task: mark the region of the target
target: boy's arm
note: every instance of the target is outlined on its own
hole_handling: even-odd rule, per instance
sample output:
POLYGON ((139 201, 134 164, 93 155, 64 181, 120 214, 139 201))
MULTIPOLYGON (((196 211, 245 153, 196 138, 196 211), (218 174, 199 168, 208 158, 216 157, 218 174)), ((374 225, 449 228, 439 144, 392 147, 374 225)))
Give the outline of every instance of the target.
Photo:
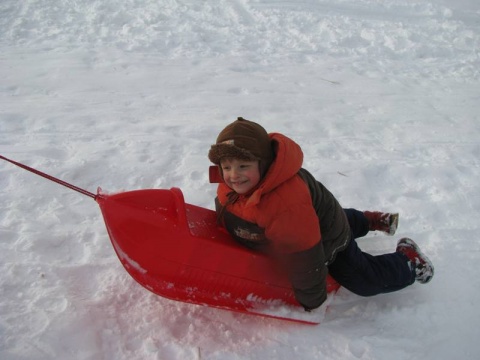
POLYGON ((297 301, 308 311, 320 307, 327 297, 327 292, 326 287, 328 271, 324 261, 325 258, 323 248, 320 241, 311 248, 298 252, 284 254, 282 261, 286 267, 297 301))

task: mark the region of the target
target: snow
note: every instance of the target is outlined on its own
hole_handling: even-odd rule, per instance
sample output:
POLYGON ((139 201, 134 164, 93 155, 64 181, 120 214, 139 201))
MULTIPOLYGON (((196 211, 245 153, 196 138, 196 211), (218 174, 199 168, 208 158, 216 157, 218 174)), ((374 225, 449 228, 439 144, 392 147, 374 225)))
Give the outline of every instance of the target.
POLYGON ((363 299, 342 288, 330 305, 320 326, 309 326, 175 302, 155 296, 133 281, 122 267, 111 244, 97 204, 89 198, 0 161, 0 358, 9 360, 32 359, 225 359, 480 359, 480 309, 480 244, 478 240, 480 207, 480 3, 476 0, 141 0, 1 0, 0 5, 0 154, 92 191, 100 186, 107 191, 181 187, 187 202, 212 209, 215 186, 208 183, 208 150, 220 130, 239 115, 261 123, 268 131, 285 133, 303 146, 306 168, 327 186, 345 207, 400 211, 400 226, 394 238, 373 232, 359 242, 363 249, 375 254, 393 251, 400 236, 412 237, 433 262, 437 273, 428 285, 417 284, 396 293, 363 299))

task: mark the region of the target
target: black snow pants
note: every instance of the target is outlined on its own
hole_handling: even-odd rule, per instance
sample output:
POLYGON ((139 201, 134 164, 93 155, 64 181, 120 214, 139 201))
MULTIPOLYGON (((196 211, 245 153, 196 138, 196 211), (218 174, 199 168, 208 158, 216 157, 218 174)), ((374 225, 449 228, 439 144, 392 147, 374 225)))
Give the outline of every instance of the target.
POLYGON ((341 285, 356 294, 362 296, 371 296, 383 293, 393 292, 404 288, 412 284, 415 280, 415 272, 409 267, 408 259, 404 254, 397 252, 375 256, 361 251, 355 239, 365 236, 369 231, 368 221, 363 212, 353 209, 344 209, 348 219, 352 232, 352 238, 346 249, 338 253, 333 263, 328 266, 330 275, 341 285))

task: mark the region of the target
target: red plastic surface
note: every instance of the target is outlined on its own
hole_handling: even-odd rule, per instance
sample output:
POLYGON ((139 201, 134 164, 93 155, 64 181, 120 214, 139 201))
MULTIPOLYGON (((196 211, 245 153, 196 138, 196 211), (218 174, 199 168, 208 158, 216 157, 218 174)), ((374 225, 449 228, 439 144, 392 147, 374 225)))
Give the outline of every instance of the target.
MULTIPOLYGON (((265 307, 286 306, 300 309, 285 273, 268 257, 260 253, 253 252, 239 245, 222 229, 216 225, 216 215, 214 211, 185 203, 180 189, 173 188, 169 190, 141 190, 125 192, 112 195, 99 194, 97 201, 101 209, 110 238, 118 256, 125 268, 136 281, 157 295, 179 301, 268 316, 290 319, 288 315, 265 314, 265 307)), ((328 292, 337 290, 339 286, 332 278, 328 278, 328 292)), ((315 321, 303 320, 298 321, 315 323, 315 321)))

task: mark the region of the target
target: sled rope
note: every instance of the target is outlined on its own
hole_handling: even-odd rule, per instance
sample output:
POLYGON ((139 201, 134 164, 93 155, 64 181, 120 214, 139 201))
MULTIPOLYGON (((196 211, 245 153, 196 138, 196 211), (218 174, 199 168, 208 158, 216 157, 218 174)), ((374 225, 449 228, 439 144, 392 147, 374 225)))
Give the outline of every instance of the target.
POLYGON ((28 171, 45 178, 49 180, 64 186, 96 200, 98 195, 92 193, 88 191, 71 184, 59 179, 52 176, 30 167, 20 163, 12 160, 0 155, 0 159, 2 159, 15 165, 28 171))

